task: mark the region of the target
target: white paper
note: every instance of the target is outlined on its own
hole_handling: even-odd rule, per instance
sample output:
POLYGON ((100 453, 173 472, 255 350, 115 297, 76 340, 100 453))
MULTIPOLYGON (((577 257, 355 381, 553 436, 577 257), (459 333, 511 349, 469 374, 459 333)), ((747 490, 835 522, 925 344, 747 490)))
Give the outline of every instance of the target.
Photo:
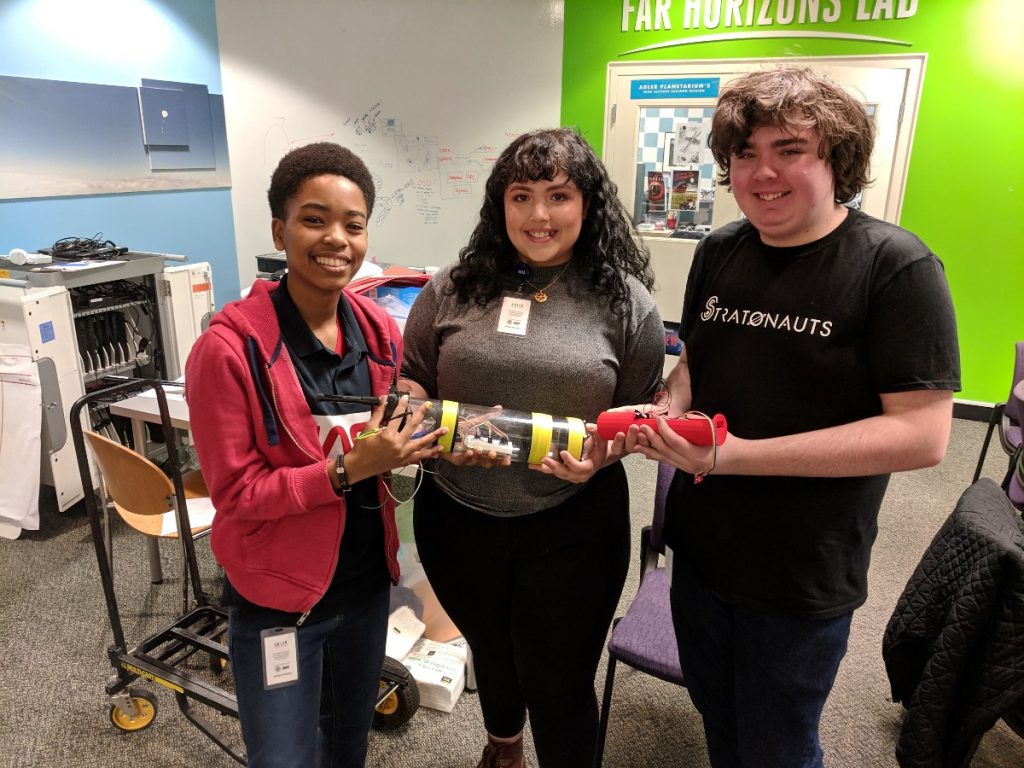
POLYGON ((411 607, 405 605, 398 608, 389 617, 386 645, 386 655, 400 661, 404 659, 425 631, 426 625, 418 619, 411 607))
POLYGON ((416 680, 420 693, 420 705, 450 713, 453 709, 465 687, 466 673, 467 647, 463 640, 441 643, 422 638, 415 643, 403 662, 416 680))
POLYGON ((702 150, 705 142, 703 126, 702 122, 685 122, 677 125, 673 144, 671 161, 674 167, 689 167, 700 163, 702 150))
POLYGON ((0 520, 14 529, 39 530, 38 500, 40 475, 41 431, 41 393, 37 368, 28 346, 18 344, 0 343, 0 461, 4 474, 4 490, 0 503, 0 520))
POLYGON ((41 271, 68 272, 95 269, 126 263, 120 260, 84 260, 76 262, 59 262, 43 267, 37 268, 41 271))
MULTIPOLYGON (((195 529, 211 525, 215 514, 215 510, 210 497, 199 497, 187 500, 187 509, 191 528, 195 529)), ((163 514, 161 532, 164 536, 176 533, 178 529, 174 510, 163 514)))
MULTIPOLYGON (((182 376, 174 380, 176 383, 180 383, 180 386, 166 384, 162 385, 164 390, 166 399, 184 401, 184 377, 182 376)), ((156 390, 152 388, 147 388, 138 394, 138 396, 156 399, 156 390)))

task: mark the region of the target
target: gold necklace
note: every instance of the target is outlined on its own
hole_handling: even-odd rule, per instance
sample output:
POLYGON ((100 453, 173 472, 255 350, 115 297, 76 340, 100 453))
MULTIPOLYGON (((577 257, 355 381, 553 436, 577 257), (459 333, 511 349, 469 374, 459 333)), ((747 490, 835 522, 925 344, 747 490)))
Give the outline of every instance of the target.
POLYGON ((526 277, 521 278, 524 283, 534 289, 533 299, 539 303, 543 303, 548 300, 548 296, 546 290, 552 287, 563 275, 571 262, 571 259, 549 283, 542 288, 538 287, 529 281, 524 278, 526 277))

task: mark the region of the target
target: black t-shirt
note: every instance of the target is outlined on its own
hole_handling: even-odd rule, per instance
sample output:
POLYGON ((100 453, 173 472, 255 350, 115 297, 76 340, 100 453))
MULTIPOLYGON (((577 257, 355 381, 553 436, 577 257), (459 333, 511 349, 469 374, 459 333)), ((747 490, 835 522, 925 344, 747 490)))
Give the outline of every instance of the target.
MULTIPOLYGON (((689 275, 681 327, 689 365, 694 409, 726 415, 732 434, 751 439, 788 435, 849 423, 882 413, 879 394, 926 389, 959 390, 960 377, 954 310, 941 264, 918 237, 852 209, 840 227, 817 242, 790 248, 767 247, 749 221, 733 223, 702 240, 689 275)), ((870 551, 877 532, 877 514, 890 476, 824 478, 711 475, 698 485, 680 471, 671 486, 665 540, 702 581, 725 599, 763 611, 824 618, 848 612, 864 602, 870 551)))
MULTIPOLYGON (((367 406, 318 401, 317 396, 323 394, 366 396, 372 394, 364 336, 344 295, 339 299, 338 314, 344 343, 342 356, 324 347, 300 315, 289 294, 286 276, 271 296, 286 347, 295 369, 308 405, 314 415, 338 415, 365 411, 367 406)), ((346 495, 346 523, 340 546, 338 562, 330 587, 305 620, 308 625, 326 619, 389 583, 390 579, 385 556, 383 520, 376 476, 355 483, 346 495)), ((297 615, 260 607, 248 602, 227 583, 225 594, 225 603, 245 606, 247 610, 259 610, 279 614, 283 623, 293 623, 297 615)))

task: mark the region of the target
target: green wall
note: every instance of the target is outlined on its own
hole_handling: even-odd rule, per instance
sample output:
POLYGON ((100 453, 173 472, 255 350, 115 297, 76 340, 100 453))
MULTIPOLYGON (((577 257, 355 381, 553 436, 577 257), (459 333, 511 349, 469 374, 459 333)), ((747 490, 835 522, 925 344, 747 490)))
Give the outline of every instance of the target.
MULTIPOLYGON (((1024 338, 1024 49, 1020 42, 1024 24, 1024 4, 1018 0, 890 0, 821 0, 821 8, 841 7, 838 22, 738 29, 682 29, 686 0, 670 2, 670 30, 621 32, 624 3, 619 0, 565 0, 562 123, 578 127, 599 153, 602 147, 607 63, 617 61, 902 54, 924 52, 928 57, 900 225, 917 233, 944 262, 957 310, 963 371, 962 400, 990 402, 1006 400, 1012 373, 1015 342, 1024 338), (725 32, 786 29, 823 30, 909 41, 911 46, 849 41, 788 38, 698 43, 621 56, 622 52, 664 41, 725 32), (858 5, 870 10, 876 5, 918 8, 910 18, 855 22, 858 5)), ((689 0, 698 7, 725 0, 689 0)), ((769 13, 774 13, 780 0, 768 0, 769 13)), ((636 9, 644 0, 629 0, 636 9)))

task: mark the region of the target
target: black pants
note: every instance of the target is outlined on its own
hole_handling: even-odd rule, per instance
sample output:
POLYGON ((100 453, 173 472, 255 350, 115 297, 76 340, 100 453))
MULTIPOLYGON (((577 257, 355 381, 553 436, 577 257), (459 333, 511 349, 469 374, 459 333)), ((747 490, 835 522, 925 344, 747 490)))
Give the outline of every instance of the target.
POLYGON ((590 767, 593 762, 599 711, 594 688, 596 669, 625 580, 630 548, 628 487, 623 467, 617 463, 598 472, 583 489, 564 504, 535 514, 510 518, 494 517, 459 505, 426 477, 416 497, 414 523, 418 552, 428 578, 443 607, 470 644, 484 721, 488 732, 497 737, 512 737, 522 729, 528 711, 536 750, 542 768, 590 767))

